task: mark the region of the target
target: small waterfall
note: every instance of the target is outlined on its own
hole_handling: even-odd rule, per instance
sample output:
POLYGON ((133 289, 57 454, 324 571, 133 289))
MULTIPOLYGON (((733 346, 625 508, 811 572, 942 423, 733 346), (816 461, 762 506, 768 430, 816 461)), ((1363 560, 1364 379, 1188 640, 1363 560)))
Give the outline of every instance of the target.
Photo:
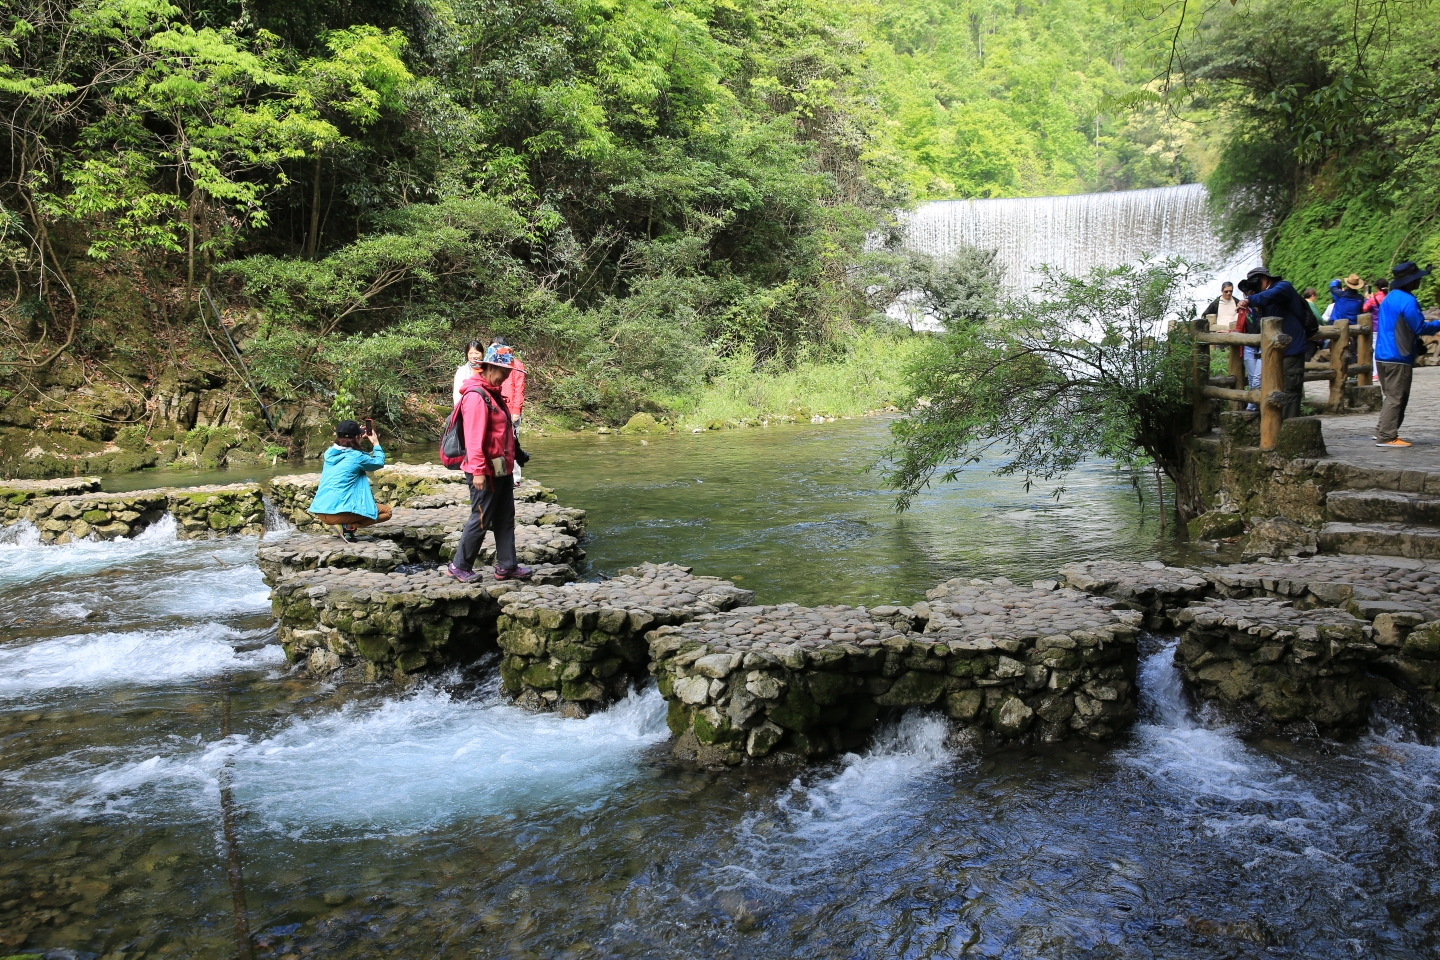
POLYGON ((264 535, 275 534, 283 535, 290 532, 294 529, 276 504, 275 504, 268 495, 262 497, 264 505, 264 517, 263 521, 264 535))
MULTIPOLYGON (((1237 280, 1260 261, 1259 239, 1228 257, 1207 210, 1207 193, 1201 184, 1084 195, 1008 199, 938 201, 921 204, 905 221, 905 248, 938 255, 964 244, 998 250, 1007 294, 1018 295, 1032 291, 1042 279, 1040 268, 1046 264, 1073 276, 1099 266, 1114 267, 1154 255, 1177 255, 1210 268, 1215 279, 1237 280)), ((1196 296, 1214 297, 1219 283, 1197 277, 1196 296)))

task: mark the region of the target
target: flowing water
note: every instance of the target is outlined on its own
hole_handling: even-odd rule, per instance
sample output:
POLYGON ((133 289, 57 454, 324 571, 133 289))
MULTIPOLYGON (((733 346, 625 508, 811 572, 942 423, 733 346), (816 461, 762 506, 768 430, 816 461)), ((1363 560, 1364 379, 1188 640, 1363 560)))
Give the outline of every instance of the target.
MULTIPOLYGON (((105 957, 747 957, 1434 957, 1440 949, 1434 883, 1440 751, 1384 727, 1350 744, 1246 739, 1186 702, 1165 638, 1147 638, 1141 680, 1146 716, 1121 742, 978 755, 951 738, 941 717, 912 712, 881 732, 869 749, 811 769, 697 771, 669 761, 663 702, 653 688, 582 722, 525 714, 499 698, 491 663, 433 678, 409 690, 324 684, 289 675, 275 645, 251 540, 179 543, 159 527, 131 542, 41 547, 21 529, 0 545, 0 843, 0 951, 58 949, 105 957)), ((755 587, 766 600, 914 600, 934 581, 959 574, 1045 575, 1070 557, 1182 557, 1141 514, 1126 479, 1101 468, 1082 473, 1059 502, 988 475, 927 494, 910 515, 894 516, 876 479, 860 471, 884 441, 881 422, 689 437, 534 439, 534 474, 590 513, 590 560, 601 573, 644 559, 677 559, 755 587)))
POLYGON ((1028 293, 1040 283, 1046 265, 1072 276, 1081 275, 1095 267, 1129 263, 1153 256, 1179 256, 1209 269, 1205 276, 1196 277, 1191 296, 1206 302, 1218 294, 1218 280, 1237 281, 1252 267, 1260 264, 1260 239, 1234 250, 1227 249, 1214 230, 1205 189, 1201 184, 1068 196, 981 200, 934 201, 922 204, 905 219, 905 247, 923 252, 943 255, 961 244, 996 250, 1009 293, 1028 293))

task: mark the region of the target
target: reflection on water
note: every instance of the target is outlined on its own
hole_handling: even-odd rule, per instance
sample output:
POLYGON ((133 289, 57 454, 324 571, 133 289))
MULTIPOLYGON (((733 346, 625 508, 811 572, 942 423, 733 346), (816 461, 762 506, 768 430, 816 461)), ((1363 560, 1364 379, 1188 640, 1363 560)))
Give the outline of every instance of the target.
POLYGON ((1066 481, 1067 494, 1059 501, 987 472, 996 462, 982 463, 954 483, 923 492, 905 515, 894 512, 894 495, 871 468, 889 441, 886 421, 868 420, 814 427, 780 426, 724 434, 681 435, 639 440, 614 436, 533 439, 525 444, 536 456, 532 473, 557 489, 563 502, 589 509, 591 542, 586 547, 592 566, 607 573, 644 560, 672 560, 695 566, 698 572, 735 578, 767 601, 874 603, 917 600, 929 586, 950 577, 1005 574, 1018 582, 1052 576, 1060 563, 1091 557, 1141 559, 1180 557, 1181 546, 1160 536, 1153 506, 1147 503, 1145 524, 1129 478, 1104 465, 1088 465, 1066 481))
MULTIPOLYGON (((155 535, 115 544, 0 543, 0 839, 0 950, 60 948, 117 958, 236 956, 219 782, 227 779, 258 957, 1093 957, 1435 957, 1439 752, 1386 725, 1348 745, 1245 739, 1187 703, 1166 641, 1150 637, 1140 677, 1146 716, 1122 743, 979 755, 953 740, 940 717, 909 713, 881 732, 868 750, 810 769, 695 770, 669 762, 663 703, 652 689, 584 722, 525 714, 497 698, 490 672, 436 678, 409 690, 314 682, 283 671, 250 540, 185 543, 155 535)), ((1127 482, 1100 468, 1081 475, 1058 503, 982 474, 929 494, 899 518, 866 466, 884 441, 881 424, 651 439, 535 439, 535 474, 591 513, 590 558, 601 573, 644 559, 676 559, 739 580, 772 600, 912 600, 936 580, 968 572, 1036 578, 1074 556, 1171 556, 1153 522, 1142 526, 1127 482)))

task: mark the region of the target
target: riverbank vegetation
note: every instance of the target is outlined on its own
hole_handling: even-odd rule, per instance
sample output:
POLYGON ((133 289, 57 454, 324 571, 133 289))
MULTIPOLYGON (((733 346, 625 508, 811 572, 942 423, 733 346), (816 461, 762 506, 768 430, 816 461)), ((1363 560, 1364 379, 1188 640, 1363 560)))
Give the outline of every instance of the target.
POLYGON ((1398 0, 1361 4, 1338 0, 1258 0, 1233 6, 1222 4, 1175 26, 1182 41, 1176 49, 1169 102, 1174 112, 1210 126, 1219 142, 1215 166, 1206 183, 1233 237, 1265 231, 1270 263, 1299 286, 1323 287, 1330 279, 1358 272, 1367 278, 1384 277, 1398 260, 1440 260, 1440 5, 1430 0, 1398 0))
POLYGON ((334 414, 370 413, 401 432, 428 433, 464 339, 506 334, 529 360, 535 409, 557 424, 620 423, 639 410, 670 418, 733 409, 740 394, 759 404, 856 370, 846 361, 885 326, 880 298, 904 263, 867 255, 867 238, 893 236, 893 215, 918 197, 1014 195, 1176 182, 1189 175, 1156 118, 1101 107, 1144 73, 1144 24, 1110 0, 1060 0, 1043 7, 762 0, 738 2, 431 0, 359 5, 320 0, 263 8, 217 0, 180 6, 165 0, 19 1, 0 24, 0 91, 9 152, 0 210, 0 254, 14 283, 0 307, 1 455, 39 450, 62 461, 100 455, 124 428, 139 427, 155 450, 182 428, 224 425, 263 440, 318 432, 334 414), (187 410, 229 398, 215 423, 187 410))

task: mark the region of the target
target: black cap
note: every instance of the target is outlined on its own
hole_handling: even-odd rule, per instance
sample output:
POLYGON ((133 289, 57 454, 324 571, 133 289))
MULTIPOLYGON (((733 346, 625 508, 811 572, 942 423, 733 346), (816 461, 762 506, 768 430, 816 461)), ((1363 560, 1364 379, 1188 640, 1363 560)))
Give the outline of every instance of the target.
POLYGON ((1406 261, 1394 266, 1392 270, 1393 279, 1392 284, 1398 287, 1406 286, 1416 282, 1431 273, 1431 268, 1421 268, 1414 262, 1406 261))
POLYGON ((357 421, 348 419, 340 422, 337 426, 335 431, 336 437, 349 438, 357 438, 363 435, 363 427, 357 421))

